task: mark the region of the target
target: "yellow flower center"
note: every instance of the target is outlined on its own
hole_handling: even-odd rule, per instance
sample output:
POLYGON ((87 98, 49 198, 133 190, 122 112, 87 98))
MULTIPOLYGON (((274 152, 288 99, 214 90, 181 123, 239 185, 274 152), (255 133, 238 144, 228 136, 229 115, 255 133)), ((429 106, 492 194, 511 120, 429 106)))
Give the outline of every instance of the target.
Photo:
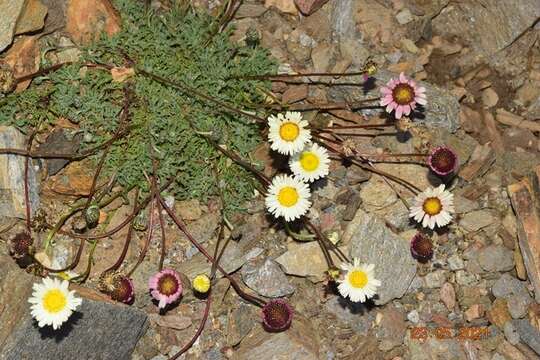
POLYGON ((319 158, 312 152, 311 152, 305 151, 307 152, 303 152, 300 156, 300 163, 302 168, 306 171, 312 171, 316 170, 319 166, 319 158))
POLYGON ((359 270, 355 270, 349 273, 349 281, 351 285, 355 288, 363 288, 367 285, 368 281, 368 277, 366 273, 363 271, 359 270))
POLYGON ((427 214, 431 216, 432 216, 436 215, 440 213, 442 209, 442 204, 440 200, 439 199, 435 197, 431 197, 426 199, 423 204, 423 211, 427 214))
POLYGON ((290 207, 295 205, 298 201, 299 199, 299 195, 296 189, 293 187, 287 186, 289 187, 284 187, 279 191, 278 196, 278 200, 281 205, 286 207, 290 207))
POLYGON ((291 142, 295 140, 298 136, 300 131, 299 126, 295 123, 291 122, 287 122, 281 125, 279 130, 280 136, 283 140, 291 142))
POLYGON ((172 295, 177 292, 178 288, 178 284, 176 279, 173 275, 166 274, 161 277, 158 282, 158 291, 162 294, 169 296, 172 295))
POLYGON ((414 99, 414 91, 413 89, 410 85, 406 84, 399 84, 393 89, 392 96, 394 100, 394 101, 400 105, 405 105, 411 103, 414 99))
POLYGON ((58 289, 52 289, 45 294, 43 298, 43 306, 46 311, 50 313, 56 313, 64 309, 67 304, 67 299, 64 293, 58 289))
POLYGON ((197 275, 193 281, 193 288, 198 292, 203 293, 207 293, 210 288, 210 279, 205 275, 197 275))

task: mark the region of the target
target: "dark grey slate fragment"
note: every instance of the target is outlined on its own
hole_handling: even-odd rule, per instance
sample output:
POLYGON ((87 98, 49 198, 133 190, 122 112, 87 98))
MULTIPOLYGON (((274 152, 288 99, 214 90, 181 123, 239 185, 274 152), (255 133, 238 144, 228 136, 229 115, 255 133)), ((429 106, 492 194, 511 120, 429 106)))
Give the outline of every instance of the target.
POLYGON ((28 311, 22 319, 20 324, 6 343, 4 348, 0 352, 0 360, 52 359, 59 360, 83 359, 88 360, 129 360, 137 342, 147 329, 148 323, 146 313, 131 307, 83 299, 83 303, 62 328, 56 331, 49 327, 39 328, 28 311))
POLYGON ((402 297, 409 287, 416 273, 416 262, 411 255, 408 241, 393 233, 379 217, 359 209, 354 218, 348 225, 343 238, 351 238, 349 246, 351 258, 358 258, 360 263, 375 264, 375 278, 381 281, 382 285, 377 290, 377 295, 373 299, 375 304, 382 305, 396 298, 402 297))
POLYGON ((522 342, 526 344, 532 349, 540 356, 540 331, 533 327, 527 319, 523 319, 521 320, 513 320, 512 322, 518 333, 522 342))
MULTIPOLYGON (((82 140, 82 133, 76 134, 70 139, 61 128, 51 133, 46 139, 46 140, 39 148, 41 152, 56 154, 58 153, 67 154, 76 153, 82 140)), ((46 159, 47 170, 49 175, 55 175, 70 162, 66 159, 46 159)))

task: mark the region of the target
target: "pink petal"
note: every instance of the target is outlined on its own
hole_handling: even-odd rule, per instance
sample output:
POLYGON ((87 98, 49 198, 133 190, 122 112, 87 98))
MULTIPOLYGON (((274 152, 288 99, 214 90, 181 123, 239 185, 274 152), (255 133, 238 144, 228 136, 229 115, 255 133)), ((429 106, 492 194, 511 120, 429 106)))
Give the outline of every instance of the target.
POLYGON ((404 114, 408 116, 410 114, 411 110, 411 106, 409 105, 405 105, 404 107, 403 105, 403 110, 404 114))
POLYGON ((393 100, 391 96, 392 95, 388 95, 388 96, 383 97, 380 102, 380 104, 381 106, 385 106, 392 102, 393 100))
POLYGON ((395 115, 396 119, 400 119, 402 116, 403 110, 403 106, 399 105, 396 109, 395 115))
POLYGON ((425 87, 417 87, 419 88, 415 88, 415 94, 421 95, 419 94, 425 93, 426 90, 425 87))
POLYGON ((401 83, 407 83, 408 79, 407 78, 402 71, 399 76, 399 79, 401 83))
POLYGON ((393 110, 397 107, 397 103, 393 102, 391 102, 386 108, 386 112, 390 113, 393 110))
POLYGON ((422 105, 426 105, 427 104, 427 100, 424 98, 419 97, 415 97, 415 102, 416 102, 422 105))
POLYGON ((386 95, 390 95, 392 94, 392 90, 387 87, 381 87, 381 90, 380 90, 382 94, 386 95))

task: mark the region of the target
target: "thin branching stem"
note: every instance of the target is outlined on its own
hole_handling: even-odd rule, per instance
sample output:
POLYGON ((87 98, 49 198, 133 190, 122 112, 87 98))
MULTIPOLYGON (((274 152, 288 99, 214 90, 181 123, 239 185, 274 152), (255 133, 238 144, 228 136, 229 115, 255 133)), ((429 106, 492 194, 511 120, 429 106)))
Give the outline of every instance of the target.
MULTIPOLYGON (((128 230, 121 254, 117 260, 111 267, 104 271, 104 273, 117 270, 121 265, 124 260, 128 250, 133 234, 133 221, 132 221, 129 226, 128 230)), ((133 208, 134 210, 137 208, 138 190, 137 188, 135 195, 135 200, 133 208)))
MULTIPOLYGON (((212 263, 216 263, 215 259, 210 255, 207 251, 191 234, 184 223, 168 206, 162 197, 159 193, 156 195, 162 206, 177 226, 186 236, 195 247, 212 263)), ((265 304, 265 300, 261 299, 257 296, 251 295, 242 290, 242 289, 236 280, 226 271, 218 264, 216 264, 216 268, 227 278, 235 290, 242 298, 259 306, 263 306, 265 304)))
POLYGON ((170 360, 174 360, 178 359, 181 355, 191 348, 196 341, 202 333, 209 315, 211 302, 211 293, 209 293, 206 300, 206 303, 202 319, 196 333, 188 343, 181 349, 175 354, 168 359, 170 360))

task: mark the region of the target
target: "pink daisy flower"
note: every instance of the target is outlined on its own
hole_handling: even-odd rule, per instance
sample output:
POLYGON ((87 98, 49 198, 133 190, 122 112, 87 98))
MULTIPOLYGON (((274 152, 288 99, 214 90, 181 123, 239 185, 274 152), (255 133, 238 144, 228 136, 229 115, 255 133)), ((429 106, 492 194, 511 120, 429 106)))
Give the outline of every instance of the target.
POLYGON ((380 103, 381 106, 386 106, 386 111, 390 113, 395 110, 395 115, 396 119, 400 119, 404 115, 409 115, 415 108, 417 103, 422 105, 426 105, 427 101, 425 93, 426 89, 417 85, 415 81, 406 77, 402 71, 398 79, 392 79, 384 86, 380 90, 382 95, 380 103))
POLYGON ((179 299, 183 289, 179 274, 175 270, 169 269, 164 269, 149 279, 149 288, 153 298, 159 301, 158 308, 163 308, 167 305, 173 303, 179 299))

